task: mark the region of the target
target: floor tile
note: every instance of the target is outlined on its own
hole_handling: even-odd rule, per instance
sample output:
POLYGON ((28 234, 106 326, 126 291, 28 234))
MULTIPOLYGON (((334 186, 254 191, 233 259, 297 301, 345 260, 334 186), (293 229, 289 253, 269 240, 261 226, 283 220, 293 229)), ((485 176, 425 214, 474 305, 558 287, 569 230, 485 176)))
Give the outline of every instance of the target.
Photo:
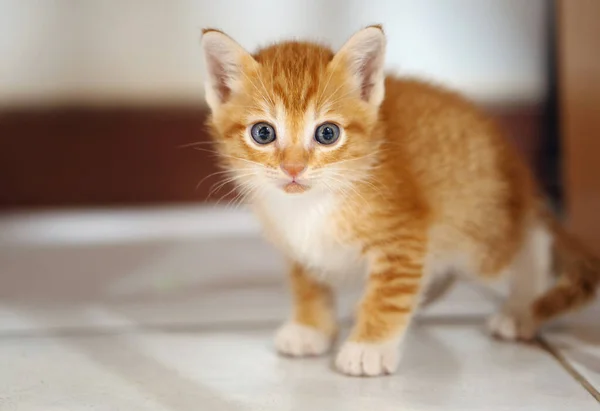
MULTIPOLYGON (((61 216, 72 223, 70 235, 55 236, 56 226, 38 216, 29 225, 3 220, 0 227, 10 225, 18 241, 11 241, 11 235, 0 239, 0 411, 117 410, 180 411, 393 410, 422 411, 435 410, 598 410, 598 403, 555 359, 535 345, 507 344, 490 339, 484 332, 484 318, 498 306, 497 296, 473 284, 461 283, 442 300, 422 311, 410 330, 398 374, 387 378, 360 379, 341 376, 331 368, 331 356, 300 361, 277 357, 270 342, 274 331, 290 311, 282 258, 254 233, 254 222, 247 220, 241 233, 212 224, 208 234, 202 231, 202 216, 179 237, 177 225, 187 221, 178 212, 167 218, 174 226, 153 225, 161 213, 149 213, 130 226, 127 236, 119 235, 118 225, 128 220, 127 216, 94 215, 107 226, 107 238, 80 235, 79 230, 89 228, 90 216, 61 216), (135 231, 149 223, 143 231, 164 230, 149 239, 135 231)), ((361 284, 349 284, 341 291, 340 316, 347 329, 361 284)), ((576 359, 555 333, 547 337, 578 367, 576 359)), ((590 359, 597 345, 576 347, 590 359)), ((210 220, 231 215, 211 211, 210 220)), ((241 222, 250 217, 239 215, 230 221, 241 222)), ((581 359, 588 369, 597 363, 581 359)))
MULTIPOLYGON (((277 323, 247 321, 244 325, 222 324, 218 327, 203 325, 176 328, 144 327, 107 307, 89 316, 90 327, 80 330, 44 331, 39 319, 16 312, 15 316, 31 323, 38 322, 36 334, 11 334, 5 330, 0 336, 0 385, 4 391, 1 410, 67 409, 77 411, 96 404, 100 409, 195 410, 241 410, 285 411, 302 409, 325 410, 461 410, 595 410, 598 406, 595 400, 553 360, 538 347, 497 342, 484 335, 480 322, 472 318, 454 318, 424 317, 410 329, 398 375, 376 379, 358 379, 338 375, 331 367, 331 357, 305 360, 286 359, 275 355, 271 343, 272 332, 277 323), (107 319, 122 324, 122 328, 102 327, 107 319)), ((217 314, 221 305, 216 303, 211 309, 217 314)))
POLYGON ((562 319, 554 326, 549 328, 544 334, 550 345, 555 348, 581 376, 590 383, 600 402, 600 302, 597 302, 591 306, 578 313, 570 315, 562 319))

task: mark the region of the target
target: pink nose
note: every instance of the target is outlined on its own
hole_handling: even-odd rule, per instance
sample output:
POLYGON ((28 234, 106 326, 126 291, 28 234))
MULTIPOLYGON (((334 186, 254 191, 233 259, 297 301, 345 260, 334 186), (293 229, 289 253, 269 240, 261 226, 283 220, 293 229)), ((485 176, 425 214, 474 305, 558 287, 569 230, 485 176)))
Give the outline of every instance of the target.
POLYGON ((294 178, 296 177, 304 171, 306 167, 305 164, 299 163, 282 163, 281 165, 281 169, 287 174, 291 177, 294 178))

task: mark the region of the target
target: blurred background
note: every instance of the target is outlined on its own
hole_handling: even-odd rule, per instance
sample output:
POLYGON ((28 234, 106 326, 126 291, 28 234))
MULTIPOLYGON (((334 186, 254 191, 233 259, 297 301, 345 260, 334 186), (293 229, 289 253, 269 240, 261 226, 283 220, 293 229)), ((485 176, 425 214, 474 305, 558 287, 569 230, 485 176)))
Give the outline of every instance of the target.
MULTIPOLYGON (((600 184, 598 122, 600 75, 600 59, 594 42, 600 35, 598 2, 591 0, 558 1, 536 0, 307 1, 303 0, 222 1, 194 0, 0 0, 0 209, 6 211, 56 208, 121 207, 204 203, 215 180, 209 178, 197 187, 202 178, 214 171, 214 158, 208 153, 180 146, 205 140, 202 59, 199 44, 201 27, 218 27, 231 35, 249 50, 286 38, 312 38, 339 47, 355 30, 370 23, 383 23, 389 39, 388 68, 400 74, 415 74, 462 91, 494 114, 535 170, 551 198, 569 214, 571 227, 600 250, 600 184)), ((215 200, 230 190, 217 192, 215 200)))
MULTIPOLYGON (((277 358, 270 343, 273 330, 287 317, 288 308, 283 258, 261 239, 257 222, 244 208, 230 208, 231 186, 208 195, 218 178, 206 178, 216 170, 213 153, 194 149, 207 141, 200 34, 203 27, 220 28, 251 50, 279 40, 293 38, 319 40, 337 48, 358 28, 382 22, 388 37, 387 61, 389 70, 443 83, 466 94, 494 116, 535 172, 557 210, 564 215, 571 230, 600 254, 600 0, 0 0, 0 365, 0 407, 1 411, 107 409, 178 411, 207 410, 374 409, 522 409, 533 405, 543 410, 595 410, 600 396, 600 304, 556 332, 544 332, 545 344, 515 345, 493 341, 482 331, 486 316, 498 308, 500 295, 462 282, 442 301, 426 312, 409 336, 407 361, 401 364, 402 373, 384 381, 345 379, 330 371, 329 359, 295 362, 277 358)), ((358 293, 340 297, 341 324, 347 327, 358 293)))

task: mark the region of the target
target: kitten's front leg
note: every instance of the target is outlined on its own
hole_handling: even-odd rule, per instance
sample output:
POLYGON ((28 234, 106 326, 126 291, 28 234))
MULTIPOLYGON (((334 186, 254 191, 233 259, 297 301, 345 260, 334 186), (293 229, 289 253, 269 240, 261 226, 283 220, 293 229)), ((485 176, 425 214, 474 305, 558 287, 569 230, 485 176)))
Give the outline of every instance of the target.
POLYGON ((293 313, 291 319, 278 330, 275 339, 276 348, 281 354, 299 357, 304 356, 311 356, 323 354, 329 350, 337 329, 333 304, 333 297, 330 287, 317 281, 307 270, 297 263, 292 263, 290 273, 293 302, 293 313))
POLYGON ((419 238, 404 244, 387 245, 385 250, 378 250, 371 260, 371 268, 366 291, 358 312, 357 321, 349 338, 342 346, 336 358, 336 368, 346 374, 356 376, 376 376, 394 373, 399 361, 399 351, 402 338, 417 305, 423 272, 423 264, 425 255, 424 242, 419 238))

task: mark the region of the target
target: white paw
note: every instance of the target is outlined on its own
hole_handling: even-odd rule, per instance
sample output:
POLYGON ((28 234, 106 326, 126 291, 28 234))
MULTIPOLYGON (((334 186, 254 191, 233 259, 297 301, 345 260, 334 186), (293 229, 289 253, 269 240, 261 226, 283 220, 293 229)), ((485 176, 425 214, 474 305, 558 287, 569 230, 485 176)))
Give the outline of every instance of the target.
POLYGON ((355 376, 377 376, 394 373, 397 368, 399 360, 399 346, 398 341, 390 341, 381 344, 350 342, 346 342, 341 348, 337 356, 335 364, 338 370, 345 374, 355 376))
POLYGON ((537 328, 529 315, 517 315, 505 312, 499 312, 490 317, 487 324, 489 332, 494 336, 502 339, 511 341, 522 340, 531 340, 536 336, 537 328))
POLYGON ((297 357, 308 356, 314 356, 326 353, 330 348, 332 340, 328 335, 316 329, 292 322, 283 325, 277 332, 275 338, 275 345, 278 352, 285 355, 297 357))

